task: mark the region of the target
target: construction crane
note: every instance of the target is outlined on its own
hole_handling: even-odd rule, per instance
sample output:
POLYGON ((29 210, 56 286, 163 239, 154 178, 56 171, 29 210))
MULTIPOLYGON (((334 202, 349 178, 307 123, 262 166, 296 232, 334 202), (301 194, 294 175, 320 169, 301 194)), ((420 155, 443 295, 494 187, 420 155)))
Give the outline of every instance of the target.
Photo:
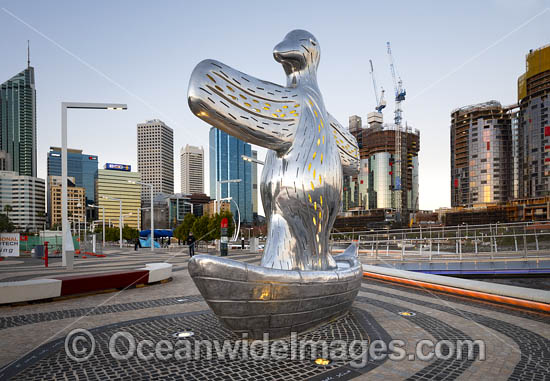
POLYGON ((402 80, 395 67, 391 49, 390 42, 387 42, 387 52, 390 63, 390 68, 394 85, 395 95, 395 100, 394 121, 396 126, 395 137, 395 155, 394 166, 395 180, 394 187, 396 202, 396 211, 401 219, 401 214, 403 205, 402 188, 402 167, 403 159, 406 155, 407 146, 406 139, 406 134, 402 134, 402 103, 405 99, 406 91, 403 87, 402 80))
POLYGON ((370 64, 370 72, 372 79, 375 97, 376 99, 376 106, 375 108, 378 113, 382 113, 381 112, 386 106, 386 102, 384 98, 384 90, 385 89, 381 88, 381 94, 379 98, 376 82, 373 65, 372 60, 369 60, 370 64))

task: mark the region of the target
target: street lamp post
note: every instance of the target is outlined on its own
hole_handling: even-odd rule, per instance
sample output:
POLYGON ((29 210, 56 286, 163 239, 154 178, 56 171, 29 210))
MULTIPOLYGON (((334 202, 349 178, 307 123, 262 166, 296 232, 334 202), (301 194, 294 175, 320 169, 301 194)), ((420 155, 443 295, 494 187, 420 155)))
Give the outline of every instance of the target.
POLYGON ((122 200, 120 199, 115 198, 106 196, 103 196, 102 198, 114 201, 118 201, 119 203, 119 246, 122 250, 122 231, 123 227, 122 225, 123 221, 122 212, 122 200))
POLYGON ((67 270, 73 270, 74 254, 67 255, 68 243, 67 236, 69 232, 68 219, 68 211, 67 202, 68 196, 67 177, 68 173, 67 146, 67 109, 92 109, 115 110, 127 110, 127 104, 95 103, 87 103, 61 102, 61 116, 62 124, 61 129, 62 151, 62 193, 61 197, 62 205, 62 265, 66 267, 67 270))
POLYGON ((105 207, 103 206, 90 205, 91 208, 102 208, 102 245, 104 249, 105 247, 105 207))
POLYGON ((249 156, 247 156, 243 154, 241 157, 242 159, 249 162, 254 163, 261 165, 265 165, 265 162, 249 156))
POLYGON ((189 202, 184 201, 182 202, 186 205, 190 205, 191 207, 191 214, 194 214, 193 205, 193 204, 189 202))
MULTIPOLYGON (((217 183, 217 190, 216 194, 217 206, 217 212, 219 215, 220 211, 221 191, 221 184, 230 183, 239 183, 243 180, 241 179, 230 179, 228 180, 218 180, 217 183)), ((229 190, 228 194, 228 196, 230 192, 229 190)))
POLYGON ((151 219, 151 251, 154 251, 154 200, 153 198, 154 188, 152 184, 148 184, 136 181, 128 180, 129 183, 143 185, 141 186, 146 186, 150 187, 151 199, 150 207, 151 211, 150 215, 151 219))

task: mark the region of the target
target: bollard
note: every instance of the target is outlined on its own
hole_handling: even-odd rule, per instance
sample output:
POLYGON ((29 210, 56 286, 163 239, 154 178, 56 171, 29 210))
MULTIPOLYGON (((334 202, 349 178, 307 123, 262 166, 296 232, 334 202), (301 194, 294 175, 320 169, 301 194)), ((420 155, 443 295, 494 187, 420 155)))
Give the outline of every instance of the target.
POLYGON ((48 267, 48 243, 50 242, 46 241, 44 242, 45 250, 44 248, 45 267, 48 267))

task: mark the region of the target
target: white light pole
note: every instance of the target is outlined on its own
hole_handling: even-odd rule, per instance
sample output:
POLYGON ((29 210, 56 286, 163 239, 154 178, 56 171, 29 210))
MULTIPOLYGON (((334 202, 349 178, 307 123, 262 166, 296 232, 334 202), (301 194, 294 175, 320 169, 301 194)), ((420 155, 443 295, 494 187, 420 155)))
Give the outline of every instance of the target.
POLYGON ((138 207, 137 210, 137 221, 138 231, 141 231, 141 207, 138 207))
POLYGON ((62 265, 66 267, 67 270, 73 270, 74 254, 67 256, 67 248, 74 248, 71 241, 70 247, 68 245, 67 235, 69 234, 68 213, 67 200, 68 196, 67 177, 68 168, 67 161, 67 109, 91 109, 114 110, 127 110, 127 104, 93 103, 61 102, 61 116, 62 124, 61 129, 62 151, 62 155, 61 159, 62 163, 62 193, 61 197, 62 209, 62 265))
POLYGON ((255 163, 261 165, 265 165, 265 162, 249 156, 243 155, 241 155, 241 158, 246 161, 253 163, 255 163))
POLYGON ((122 231, 123 227, 122 225, 123 221, 122 212, 122 200, 120 199, 115 198, 106 196, 103 196, 102 198, 114 201, 118 201, 119 203, 119 237, 120 235, 119 242, 119 246, 122 250, 122 231))
MULTIPOLYGON (((219 215, 220 211, 221 191, 221 184, 230 183, 239 183, 243 180, 241 179, 231 179, 227 180, 218 180, 217 183, 217 190, 216 195, 217 205, 217 212, 219 215)), ((228 197, 230 193, 230 189, 228 189, 228 197)))
POLYGON ((151 199, 150 207, 151 211, 150 215, 151 217, 151 251, 154 251, 154 201, 153 196, 154 188, 152 184, 148 184, 136 181, 134 181, 128 180, 129 183, 143 185, 141 186, 146 186, 150 187, 151 199))
POLYGON ((240 210, 237 203, 234 201, 232 197, 228 197, 220 200, 221 201, 226 201, 224 200, 232 201, 235 205, 237 210, 238 216, 238 223, 237 228, 232 239, 232 241, 236 241, 240 231, 240 210))
POLYGON ((193 208, 193 204, 189 202, 183 201, 184 204, 192 206, 191 207, 191 214, 194 214, 193 208))
POLYGON ((102 243, 103 249, 105 246, 105 207, 103 206, 90 205, 91 208, 102 208, 102 243))

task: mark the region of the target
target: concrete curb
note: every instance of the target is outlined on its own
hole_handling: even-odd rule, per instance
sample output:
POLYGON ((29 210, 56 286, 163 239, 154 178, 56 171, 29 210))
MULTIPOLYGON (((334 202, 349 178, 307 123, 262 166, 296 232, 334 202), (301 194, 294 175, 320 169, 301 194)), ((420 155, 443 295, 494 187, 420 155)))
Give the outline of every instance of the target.
MULTIPOLYGON (((450 289, 450 288, 472 291, 467 296, 481 297, 480 294, 491 295, 502 298, 498 299, 490 298, 492 300, 512 304, 526 306, 527 303, 519 304, 512 301, 508 301, 504 298, 514 299, 516 301, 528 301, 546 305, 550 307, 550 291, 532 289, 514 286, 503 285, 494 283, 463 279, 396 269, 369 265, 363 265, 363 270, 366 276, 373 274, 388 277, 406 280, 414 282, 445 286, 450 289)), ((489 299, 487 296, 482 299, 489 299)), ((443 290, 451 292, 450 290, 443 290)), ((547 310, 547 308, 542 309, 547 310)))
POLYGON ((141 284, 149 284, 158 282, 169 279, 172 275, 172 265, 167 263, 151 263, 140 269, 115 272, 75 275, 42 279, 35 279, 22 281, 0 282, 0 305, 56 298, 85 293, 102 291, 117 288, 124 288, 141 284))

